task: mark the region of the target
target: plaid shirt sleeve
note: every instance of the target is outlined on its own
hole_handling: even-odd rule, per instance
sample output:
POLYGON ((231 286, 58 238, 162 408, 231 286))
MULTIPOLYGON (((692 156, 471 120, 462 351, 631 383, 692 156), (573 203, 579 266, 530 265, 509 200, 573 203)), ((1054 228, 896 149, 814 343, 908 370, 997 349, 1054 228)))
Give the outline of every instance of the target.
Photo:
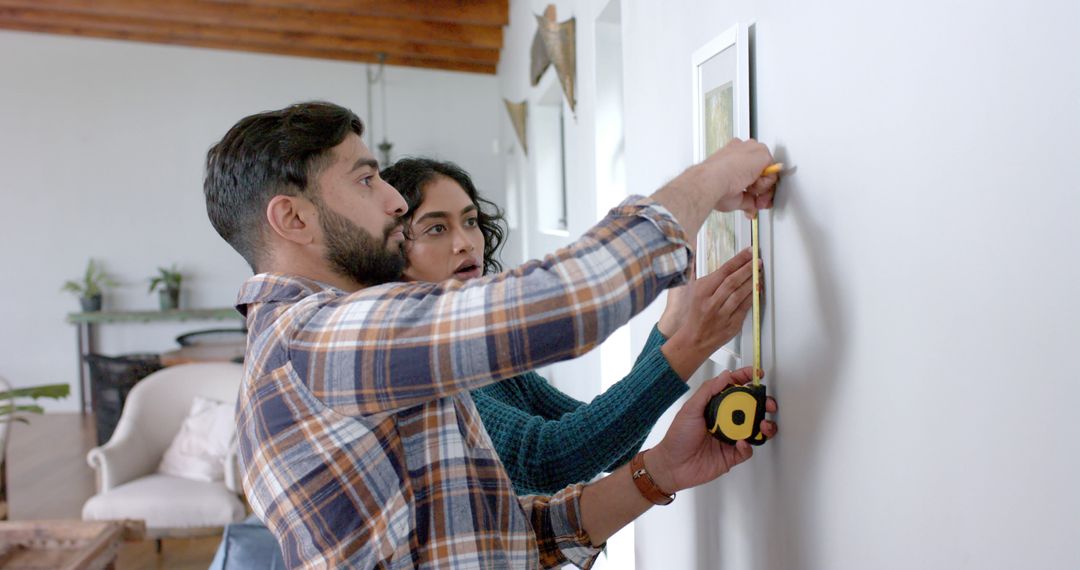
POLYGON ((425 283, 394 283, 364 289, 348 295, 315 294, 296 304, 288 347, 289 359, 314 396, 338 412, 349 415, 365 415, 409 407, 515 375, 554 362, 576 357, 590 350, 646 306, 665 288, 685 282, 690 250, 684 232, 666 209, 647 198, 628 198, 574 244, 503 274, 461 282, 425 283))
POLYGON ((519 497, 518 500, 536 535, 540 561, 544 568, 556 568, 569 563, 586 570, 590 568, 604 547, 593 547, 590 539, 582 527, 580 516, 580 498, 584 485, 576 484, 565 489, 552 496, 544 496, 532 495, 519 497))

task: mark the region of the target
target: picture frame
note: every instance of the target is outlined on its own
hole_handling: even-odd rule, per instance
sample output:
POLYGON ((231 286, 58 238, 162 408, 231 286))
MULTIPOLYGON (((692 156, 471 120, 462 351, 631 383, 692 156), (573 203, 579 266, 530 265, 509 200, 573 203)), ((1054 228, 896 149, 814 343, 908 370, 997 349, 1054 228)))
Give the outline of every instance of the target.
MULTIPOLYGON (((693 52, 691 62, 693 107, 693 163, 700 162, 734 138, 746 139, 751 137, 751 91, 750 26, 739 22, 693 52)), ((751 222, 742 212, 724 213, 712 212, 699 232, 695 251, 696 273, 699 278, 712 272, 737 253, 751 245, 751 222)), ((712 360, 728 368, 747 366, 752 362, 752 321, 747 317, 741 332, 711 356, 712 360)), ((769 214, 763 211, 759 216, 759 234, 768 233, 769 214)))

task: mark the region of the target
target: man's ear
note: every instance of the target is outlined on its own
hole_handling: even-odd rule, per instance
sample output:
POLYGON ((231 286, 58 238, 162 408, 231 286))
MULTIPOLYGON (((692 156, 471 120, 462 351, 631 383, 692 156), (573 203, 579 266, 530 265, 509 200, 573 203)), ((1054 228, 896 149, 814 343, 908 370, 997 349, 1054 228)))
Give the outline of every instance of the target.
POLYGON ((310 201, 296 196, 276 195, 270 201, 267 206, 266 215, 270 226, 275 233, 282 238, 300 245, 307 245, 316 240, 317 224, 316 219, 317 215, 314 206, 310 201))

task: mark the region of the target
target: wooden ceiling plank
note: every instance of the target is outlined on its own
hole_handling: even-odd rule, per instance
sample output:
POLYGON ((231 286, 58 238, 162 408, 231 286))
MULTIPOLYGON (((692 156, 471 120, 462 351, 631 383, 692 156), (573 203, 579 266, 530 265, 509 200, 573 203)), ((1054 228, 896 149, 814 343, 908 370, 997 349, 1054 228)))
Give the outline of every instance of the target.
POLYGON ((501 27, 509 24, 509 9, 508 0, 206 0, 212 2, 227 4, 242 4, 283 8, 304 8, 323 11, 351 13, 357 15, 390 17, 407 19, 463 23, 487 26, 501 27))
POLYGON ((74 14, 58 11, 0 7, 0 14, 8 20, 20 21, 32 25, 53 25, 85 29, 97 29, 121 33, 149 33, 171 38, 214 41, 245 41, 262 45, 287 45, 318 50, 366 53, 384 53, 402 57, 455 61, 493 65, 498 62, 499 52, 495 50, 446 46, 387 40, 374 40, 301 32, 278 32, 245 28, 193 24, 137 18, 110 17, 91 14, 74 14))
MULTIPOLYGON (((0 15, 0 28, 27 32, 44 33, 104 39, 112 39, 225 50, 366 63, 376 63, 379 59, 379 53, 333 51, 286 45, 267 45, 243 41, 224 41, 212 39, 180 38, 153 33, 135 32, 121 32, 110 30, 81 28, 74 26, 51 24, 35 24, 11 20, 0 15)), ((495 74, 495 65, 389 55, 386 61, 387 65, 487 74, 495 74)))
POLYGON ((0 0, 0 7, 61 10, 77 14, 87 14, 154 19, 210 25, 240 26, 267 30, 318 33, 373 39, 395 39, 421 43, 429 43, 495 49, 502 48, 502 29, 497 27, 368 16, 305 9, 265 7, 252 5, 213 3, 195 0, 172 0, 165 2, 154 0, 0 0))

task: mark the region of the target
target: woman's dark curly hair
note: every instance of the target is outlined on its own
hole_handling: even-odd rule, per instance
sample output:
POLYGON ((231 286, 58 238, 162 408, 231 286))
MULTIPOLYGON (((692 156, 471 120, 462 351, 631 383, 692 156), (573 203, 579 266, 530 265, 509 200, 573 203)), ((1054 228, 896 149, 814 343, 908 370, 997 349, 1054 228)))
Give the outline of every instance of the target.
POLYGON ((413 214, 423 201, 425 187, 439 176, 444 176, 459 184, 477 208, 477 222, 484 238, 484 274, 498 273, 502 271, 502 266, 496 255, 503 242, 507 231, 503 214, 496 204, 481 197, 467 172, 454 163, 424 158, 404 158, 396 162, 391 166, 381 171, 380 176, 397 189, 407 202, 409 211, 403 218, 407 229, 413 214))

